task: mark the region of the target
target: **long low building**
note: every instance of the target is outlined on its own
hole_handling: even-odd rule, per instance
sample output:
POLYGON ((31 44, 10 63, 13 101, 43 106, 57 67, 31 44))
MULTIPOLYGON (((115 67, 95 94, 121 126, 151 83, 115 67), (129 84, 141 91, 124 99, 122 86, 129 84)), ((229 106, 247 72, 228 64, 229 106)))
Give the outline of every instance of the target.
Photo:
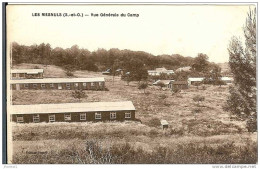
POLYGON ((33 123, 42 122, 77 122, 96 121, 119 120, 117 121, 131 120, 135 120, 135 107, 131 101, 124 101, 122 102, 100 102, 78 103, 74 103, 52 104, 47 104, 25 105, 12 105, 9 110, 11 114, 11 119, 13 122, 24 123, 28 123, 35 122, 33 123))
POLYGON ((12 79, 36 79, 40 78, 39 79, 43 78, 43 74, 44 70, 42 69, 12 69, 11 71, 11 75, 12 79))
POLYGON ((98 78, 56 78, 36 79, 29 79, 11 80, 10 82, 12 90, 27 90, 31 89, 40 90, 46 89, 71 90, 79 89, 86 90, 104 90, 105 88, 105 79, 102 77, 98 78))

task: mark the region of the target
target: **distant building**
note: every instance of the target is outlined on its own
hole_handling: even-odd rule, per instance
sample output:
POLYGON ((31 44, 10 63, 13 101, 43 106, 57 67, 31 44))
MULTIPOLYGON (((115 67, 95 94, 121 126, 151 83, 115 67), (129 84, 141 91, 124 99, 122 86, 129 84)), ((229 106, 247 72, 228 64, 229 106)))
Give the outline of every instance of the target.
POLYGON ((131 101, 126 101, 122 102, 99 102, 77 103, 50 104, 23 105, 12 105, 9 109, 11 113, 11 121, 21 123, 28 123, 35 122, 33 123, 44 122, 75 122, 98 121, 115 120, 119 121, 130 120, 135 120, 135 107, 131 101))
POLYGON ((88 90, 104 90, 105 88, 105 80, 102 76, 101 78, 56 78, 36 79, 29 79, 11 80, 10 82, 12 90, 31 90, 29 89, 36 90, 73 90, 77 89, 88 90))
POLYGON ((188 78, 188 83, 189 85, 193 85, 197 83, 202 83, 202 82, 204 79, 204 77, 196 77, 192 78, 188 78))
POLYGON ((233 82, 233 78, 229 77, 221 77, 221 80, 228 84, 228 83, 232 83, 233 82))
POLYGON ((172 84, 174 80, 157 80, 157 81, 152 84, 154 85, 158 85, 158 83, 163 83, 166 87, 171 89, 172 88, 172 84))
POLYGON ((182 67, 177 69, 176 72, 183 72, 181 71, 187 72, 192 71, 190 69, 192 68, 189 66, 185 67, 182 67))
POLYGON ((111 69, 107 69, 107 70, 102 72, 103 75, 111 75, 111 69))
POLYGON ((41 78, 39 79, 43 78, 43 71, 44 73, 43 69, 12 69, 11 72, 11 78, 14 79, 34 79, 41 78))
POLYGON ((162 120, 160 121, 161 123, 162 129, 167 129, 169 125, 167 121, 166 120, 162 120))
POLYGON ((148 75, 153 76, 158 76, 162 74, 163 73, 167 74, 168 75, 174 74, 174 71, 172 70, 168 70, 163 67, 164 68, 157 68, 154 70, 148 70, 148 75))
POLYGON ((188 82, 186 81, 174 81, 172 84, 173 89, 178 89, 183 90, 184 89, 188 89, 188 82))

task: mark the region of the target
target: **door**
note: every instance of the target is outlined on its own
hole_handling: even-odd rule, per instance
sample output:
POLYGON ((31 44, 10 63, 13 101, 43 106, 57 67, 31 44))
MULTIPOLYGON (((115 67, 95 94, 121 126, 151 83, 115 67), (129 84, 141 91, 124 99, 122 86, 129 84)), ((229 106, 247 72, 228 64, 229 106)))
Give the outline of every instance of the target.
POLYGON ((58 89, 61 90, 62 89, 62 85, 60 84, 58 84, 58 89))

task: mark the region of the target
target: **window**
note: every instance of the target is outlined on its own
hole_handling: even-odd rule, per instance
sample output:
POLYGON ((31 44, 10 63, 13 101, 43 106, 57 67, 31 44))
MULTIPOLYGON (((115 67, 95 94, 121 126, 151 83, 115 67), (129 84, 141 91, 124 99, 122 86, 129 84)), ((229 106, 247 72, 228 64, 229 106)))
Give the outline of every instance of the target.
POLYGON ((37 84, 33 84, 33 88, 37 88, 37 84))
POLYGON ((67 88, 70 88, 70 84, 68 82, 66 85, 67 88))
POLYGON ((101 119, 101 113, 95 113, 95 119, 101 119))
POLYGON ((80 120, 86 120, 86 113, 80 113, 80 120))
POLYGON ((41 84, 41 87, 44 88, 45 88, 46 85, 45 84, 41 84))
POLYGON ((78 87, 78 83, 74 83, 74 86, 77 87, 78 87))
POLYGON ((40 118, 39 114, 35 114, 37 115, 33 115, 33 122, 40 122, 40 118))
POLYGON ((91 86, 95 86, 94 82, 91 82, 91 86))
POLYGON ((71 119, 71 114, 64 114, 64 120, 66 121, 70 121, 71 119))
POLYGON ((125 114, 125 118, 131 118, 131 112, 126 112, 125 114))
POLYGON ((102 86, 104 84, 101 82, 99 82, 99 86, 102 86))
POLYGON ((18 123, 24 122, 23 115, 17 115, 17 122, 20 122, 18 123))
POLYGON ((25 74, 24 73, 20 73, 19 76, 20 77, 24 77, 25 74))
POLYGON ((54 84, 52 83, 50 83, 50 87, 53 88, 54 86, 54 84))
POLYGON ((87 83, 83 83, 84 88, 86 85, 87 87, 87 83))
POLYGON ((28 88, 30 86, 28 84, 24 84, 24 88, 28 88))
POLYGON ((110 112, 110 119, 116 119, 116 112, 110 112))
POLYGON ((16 77, 16 73, 12 73, 12 77, 16 77))
POLYGON ((49 115, 49 122, 55 122, 55 115, 49 115))

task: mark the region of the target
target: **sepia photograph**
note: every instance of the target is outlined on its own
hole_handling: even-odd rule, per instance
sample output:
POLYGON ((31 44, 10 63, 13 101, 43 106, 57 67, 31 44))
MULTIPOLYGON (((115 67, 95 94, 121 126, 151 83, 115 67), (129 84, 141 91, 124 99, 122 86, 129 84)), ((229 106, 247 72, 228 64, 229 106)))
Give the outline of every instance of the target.
POLYGON ((256 168, 258 161, 257 116, 257 87, 256 83, 257 67, 257 3, 108 3, 104 4, 92 3, 42 4, 30 3, 10 4, 5 5, 6 17, 6 101, 7 111, 6 115, 7 129, 7 164, 173 164, 184 164, 220 165, 219 168, 229 168, 225 164, 231 164, 230 169, 242 164, 247 168, 256 168))

